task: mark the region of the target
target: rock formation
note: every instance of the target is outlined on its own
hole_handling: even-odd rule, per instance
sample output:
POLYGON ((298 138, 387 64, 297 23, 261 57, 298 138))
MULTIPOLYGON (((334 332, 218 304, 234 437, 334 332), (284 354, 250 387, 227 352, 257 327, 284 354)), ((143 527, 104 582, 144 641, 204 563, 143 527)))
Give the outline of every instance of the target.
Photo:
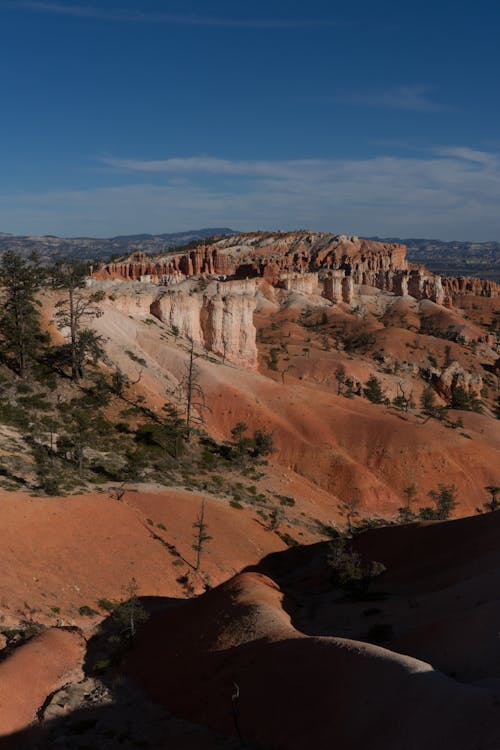
POLYGON ((492 281, 487 281, 476 278, 459 277, 455 278, 451 277, 447 277, 443 279, 443 285, 445 292, 450 295, 457 294, 462 294, 489 297, 496 297, 500 296, 500 285, 492 281))
MULTIPOLYGON (((475 288, 470 280, 446 280, 444 287, 440 278, 419 267, 411 267, 406 258, 406 248, 402 244, 377 242, 341 235, 294 232, 271 234, 267 233, 245 234, 222 239, 212 245, 201 245, 193 250, 150 258, 140 251, 121 261, 102 266, 93 272, 93 277, 98 280, 115 279, 151 282, 169 286, 189 277, 207 276, 221 280, 232 279, 263 278, 276 287, 308 294, 316 293, 319 273, 323 286, 323 295, 332 302, 350 304, 354 297, 356 285, 367 285, 401 296, 409 294, 419 300, 428 298, 440 305, 450 305, 451 293, 475 288)), ((495 292, 493 282, 477 282, 482 294, 491 295, 495 292)))
POLYGON ((314 294, 318 292, 318 273, 310 273, 284 272, 279 277, 277 284, 278 287, 290 291, 294 291, 309 295, 314 294))
POLYGON ((460 386, 469 396, 480 399, 483 386, 483 381, 481 375, 473 375, 465 370, 458 362, 454 361, 447 367, 441 371, 434 369, 430 374, 437 391, 450 403, 454 392, 460 386))
POLYGON ((182 285, 165 291, 152 302, 150 309, 151 314, 179 331, 180 335, 190 339, 231 362, 254 370, 257 364, 256 330, 253 323, 253 315, 256 305, 256 285, 255 280, 211 284, 203 293, 186 289, 182 285))
MULTIPOLYGON (((320 295, 334 304, 356 305, 361 286, 369 286, 400 297, 410 296, 419 301, 429 300, 440 306, 452 308, 452 294, 498 295, 499 285, 474 279, 442 279, 423 268, 408 263, 405 245, 372 241, 341 235, 301 232, 244 234, 223 238, 209 245, 203 244, 196 248, 149 258, 140 251, 121 261, 105 265, 93 271, 89 284, 115 280, 144 282, 162 287, 160 293, 149 307, 150 312, 177 329, 179 333, 232 362, 254 369, 257 365, 257 352, 252 314, 256 306, 256 280, 261 279, 276 288, 311 296, 320 295), (195 280, 200 280, 205 289, 194 290, 195 280)), ((147 287, 148 291, 156 297, 156 289, 147 287)))

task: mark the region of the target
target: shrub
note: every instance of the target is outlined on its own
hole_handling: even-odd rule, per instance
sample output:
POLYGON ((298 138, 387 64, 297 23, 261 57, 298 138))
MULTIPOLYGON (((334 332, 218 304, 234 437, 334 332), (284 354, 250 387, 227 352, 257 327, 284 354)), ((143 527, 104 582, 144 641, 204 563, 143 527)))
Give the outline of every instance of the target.
POLYGON ((326 560, 332 572, 332 580, 333 584, 342 588, 366 590, 372 578, 377 576, 384 572, 385 568, 383 564, 371 561, 364 562, 360 554, 348 546, 345 536, 340 536, 330 543, 326 560))
POLYGON ((285 506, 292 507, 295 505, 295 499, 292 497, 280 495, 276 495, 279 500, 281 505, 285 506))
POLYGON ((462 410, 474 411, 478 413, 482 413, 482 405, 480 400, 475 396, 470 394, 461 386, 457 386, 453 391, 451 399, 451 408, 462 410))
POLYGON ((364 396, 373 403, 378 404, 382 404, 385 399, 380 380, 374 375, 371 375, 363 389, 364 396))
POLYGON ((458 504, 456 499, 457 489, 454 485, 449 485, 440 484, 437 490, 432 490, 428 493, 435 505, 435 508, 427 506, 420 509, 419 513, 419 517, 424 520, 447 520, 458 504))
POLYGON ((92 608, 86 605, 82 605, 84 606, 79 607, 78 611, 80 615, 81 616, 92 617, 98 614, 98 612, 92 608))
POLYGON ((299 546, 299 542, 296 541, 290 534, 286 533, 278 533, 278 535, 283 542, 289 547, 294 547, 299 546))

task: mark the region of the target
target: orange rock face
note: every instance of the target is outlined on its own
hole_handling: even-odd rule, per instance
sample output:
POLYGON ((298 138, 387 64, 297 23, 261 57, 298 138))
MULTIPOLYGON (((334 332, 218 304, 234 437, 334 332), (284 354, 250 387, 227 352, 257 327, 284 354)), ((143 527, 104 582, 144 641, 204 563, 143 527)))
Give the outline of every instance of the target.
POLYGON ((149 281, 155 283, 171 284, 186 278, 206 275, 215 276, 222 280, 260 277, 276 287, 308 288, 315 285, 314 274, 318 272, 320 282, 324 282, 324 296, 335 302, 352 303, 354 295, 353 285, 367 285, 402 296, 409 294, 417 299, 429 299, 440 305, 450 306, 452 293, 466 293, 494 296, 498 294, 497 284, 471 279, 447 279, 443 285, 440 278, 420 267, 410 266, 406 257, 406 246, 395 243, 385 243, 332 234, 291 233, 245 234, 223 239, 212 245, 201 245, 193 250, 149 258, 140 251, 121 261, 104 265, 93 272, 93 279, 102 280, 149 281), (310 281, 299 283, 296 277, 314 275, 310 281))
POLYGON ((443 279, 443 287, 448 294, 468 294, 476 296, 489 297, 496 297, 500 296, 500 285, 492 281, 469 277, 448 277, 443 279))
POLYGON ((286 233, 274 235, 263 234, 251 235, 241 235, 221 240, 214 245, 202 245, 194 250, 151 259, 139 252, 120 262, 108 264, 93 272, 93 277, 100 280, 111 279, 137 280, 148 277, 155 281, 161 280, 163 276, 181 275, 186 276, 209 274, 244 278, 248 276, 261 276, 274 283, 278 283, 280 273, 286 271, 302 272, 343 268, 349 275, 353 275, 355 283, 390 285, 390 273, 399 270, 408 270, 405 245, 381 243, 357 238, 324 234, 286 233))

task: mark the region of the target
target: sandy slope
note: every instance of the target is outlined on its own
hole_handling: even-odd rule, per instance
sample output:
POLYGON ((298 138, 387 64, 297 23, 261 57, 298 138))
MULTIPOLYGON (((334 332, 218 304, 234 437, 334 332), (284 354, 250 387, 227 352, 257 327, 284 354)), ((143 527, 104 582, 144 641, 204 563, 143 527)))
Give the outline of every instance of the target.
POLYGON ((9 657, 0 664, 0 737, 22 729, 36 718, 36 712, 43 704, 47 696, 69 682, 82 678, 81 667, 86 643, 79 633, 55 629, 49 629, 18 649, 9 657))
MULTIPOLYGON (((427 503, 427 492, 443 481, 456 484, 462 512, 472 512, 476 506, 478 493, 486 484, 500 484, 500 432, 498 422, 488 417, 460 412, 465 425, 463 429, 452 430, 433 420, 424 423, 418 416, 398 413, 357 398, 351 400, 337 396, 333 375, 338 354, 331 352, 321 354, 321 365, 315 365, 319 353, 313 352, 308 359, 301 357, 301 367, 319 367, 324 376, 298 377, 300 370, 288 372, 284 385, 277 373, 259 374, 224 364, 216 359, 200 357, 197 362, 210 410, 205 413, 208 430, 218 438, 229 438, 232 426, 243 420, 251 429, 263 428, 273 432, 277 449, 271 461, 302 479, 301 496, 307 498, 306 480, 312 494, 317 486, 331 496, 325 516, 339 518, 338 505, 357 497, 366 513, 393 514, 401 504, 404 487, 414 482, 419 486, 421 506, 427 503)), ((146 361, 140 386, 150 402, 159 409, 181 375, 187 359, 187 344, 169 334, 165 326, 145 323, 143 318, 118 310, 110 305, 105 305, 105 314, 94 323, 107 340, 106 346, 114 362, 134 378, 140 368, 126 353, 127 349, 146 361)), ((363 365, 362 377, 368 376, 370 368, 363 365)), ((444 351, 445 341, 433 339, 444 351)), ((293 494, 293 475, 289 494, 293 494)))
POLYGON ((242 567, 257 560, 269 551, 284 548, 283 541, 256 521, 253 513, 229 507, 227 503, 210 496, 206 498, 206 523, 212 540, 207 544, 200 577, 154 538, 153 534, 173 545, 188 563, 194 563, 193 529, 203 496, 193 492, 167 490, 152 494, 127 492, 122 503, 102 494, 56 498, 35 498, 19 493, 1 492, 0 552, 2 573, 0 585, 0 620, 3 627, 14 626, 22 619, 48 623, 75 624, 88 628, 96 618, 81 616, 78 609, 84 605, 99 612, 98 599, 122 600, 127 597, 127 586, 133 577, 138 581, 140 595, 184 597, 186 593, 178 578, 190 572, 194 589, 203 590, 205 579, 215 585, 225 580, 242 567))

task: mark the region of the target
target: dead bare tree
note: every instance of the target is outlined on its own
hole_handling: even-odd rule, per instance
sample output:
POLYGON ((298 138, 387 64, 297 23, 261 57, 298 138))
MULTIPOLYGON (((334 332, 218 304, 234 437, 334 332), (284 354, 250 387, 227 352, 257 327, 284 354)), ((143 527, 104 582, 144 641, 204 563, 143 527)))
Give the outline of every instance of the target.
POLYGON ((205 395, 199 381, 200 371, 195 362, 196 356, 194 349, 194 342, 192 338, 190 341, 189 358, 184 376, 181 381, 182 388, 185 394, 186 404, 185 427, 185 432, 186 440, 189 442, 191 438, 193 424, 197 422, 203 424, 203 411, 208 408, 205 401, 205 395))
POLYGON ((413 389, 408 393, 405 389, 402 382, 400 380, 397 384, 398 390, 398 395, 395 400, 396 404, 400 406, 405 412, 407 412, 414 407, 413 394, 413 389))
POLYGON ((295 368, 295 365, 291 364, 287 366, 287 367, 280 371, 281 376, 282 380, 282 383, 285 384, 285 376, 290 370, 295 368))
POLYGON ((111 499, 118 501, 122 501, 126 492, 126 487, 124 482, 119 486, 110 488, 110 495, 111 499))
POLYGON ((201 563, 202 555, 205 545, 212 537, 207 534, 207 525, 205 519, 205 509, 206 503, 204 499, 201 504, 200 511, 197 519, 193 526, 195 530, 195 542, 193 545, 193 549, 196 553, 196 562, 194 568, 195 571, 199 571, 201 563))
POLYGON ((240 698, 240 688, 238 684, 233 681, 233 685, 234 689, 232 696, 232 710, 233 720, 236 732, 241 746, 244 747, 246 746, 244 742, 243 736, 241 730, 239 718, 240 718, 239 704, 240 698))

